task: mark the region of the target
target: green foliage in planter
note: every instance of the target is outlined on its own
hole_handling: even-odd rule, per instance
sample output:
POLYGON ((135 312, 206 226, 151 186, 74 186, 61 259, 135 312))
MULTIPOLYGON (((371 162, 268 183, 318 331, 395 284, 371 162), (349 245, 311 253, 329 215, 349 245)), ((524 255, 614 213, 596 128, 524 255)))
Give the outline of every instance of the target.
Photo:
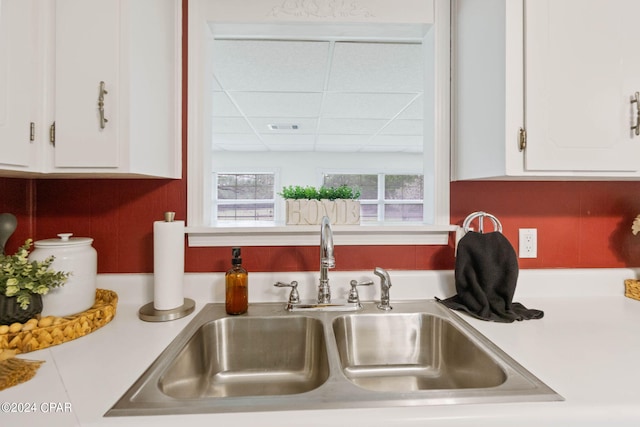
POLYGON ((325 199, 331 200, 342 199, 358 199, 361 195, 360 191, 345 185, 337 187, 327 187, 323 186, 318 189, 311 186, 301 187, 303 186, 293 186, 283 187, 282 192, 277 193, 286 199, 314 199, 318 200, 325 199))
POLYGON ((28 261, 29 249, 32 243, 32 239, 27 239, 25 242, 14 255, 8 255, 0 254, 0 293, 8 297, 17 297, 17 301, 23 310, 27 309, 31 301, 30 294, 46 295, 51 289, 64 285, 70 274, 68 272, 56 271, 50 268, 55 256, 49 256, 43 261, 28 261))

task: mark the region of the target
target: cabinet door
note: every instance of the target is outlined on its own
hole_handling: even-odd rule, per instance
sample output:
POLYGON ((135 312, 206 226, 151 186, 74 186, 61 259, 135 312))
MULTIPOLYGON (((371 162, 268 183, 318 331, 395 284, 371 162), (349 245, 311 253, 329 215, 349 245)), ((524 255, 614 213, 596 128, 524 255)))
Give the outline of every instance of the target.
POLYGON ((637 19, 640 19, 640 2, 636 0, 537 0, 525 2, 525 116, 528 142, 525 154, 525 169, 531 171, 635 171, 639 169, 640 137, 633 135, 630 126, 635 120, 636 106, 629 103, 633 94, 640 89, 640 62, 637 19))
POLYGON ((34 144, 31 140, 31 128, 30 123, 34 122, 34 132, 38 119, 38 64, 39 47, 38 40, 37 10, 33 0, 0 0, 0 168, 15 166, 20 168, 33 166, 35 149, 34 144))
POLYGON ((120 2, 113 0, 57 0, 55 23, 56 28, 55 107, 56 139, 54 167, 90 167, 106 168, 118 166, 118 121, 120 24, 119 18, 120 2), (102 109, 106 122, 101 123, 100 98, 103 102, 102 109), (105 93, 100 96, 101 82, 104 82, 105 93))

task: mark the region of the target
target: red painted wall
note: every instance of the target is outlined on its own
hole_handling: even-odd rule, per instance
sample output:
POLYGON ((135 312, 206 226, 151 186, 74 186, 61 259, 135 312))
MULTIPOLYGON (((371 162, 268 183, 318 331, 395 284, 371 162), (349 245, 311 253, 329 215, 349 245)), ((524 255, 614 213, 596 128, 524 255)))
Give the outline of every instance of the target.
POLYGON ((35 235, 35 218, 33 210, 34 204, 34 193, 35 183, 31 180, 12 178, 0 178, 0 213, 8 212, 16 216, 18 223, 17 229, 7 242, 5 248, 7 253, 13 253, 28 238, 35 235))
MULTIPOLYGON (((640 182, 456 182, 451 184, 451 222, 459 225, 470 212, 484 210, 494 214, 503 222, 504 233, 517 249, 519 228, 538 228, 538 259, 519 259, 521 268, 640 267, 640 236, 633 236, 630 231, 632 219, 640 212, 640 182)), ((0 180, 0 212, 12 212, 18 216, 19 227, 7 244, 7 251, 13 251, 29 236, 39 239, 53 237, 60 232, 73 232, 76 236, 92 236, 99 255, 99 272, 107 273, 153 272, 152 225, 167 210, 176 210, 178 218, 184 218, 186 211, 185 180, 35 180, 4 178, 0 180)), ((454 264, 453 247, 452 243, 446 246, 373 246, 336 248, 337 270, 370 269, 377 266, 393 269, 452 269, 454 264)), ((318 247, 274 247, 243 247, 243 257, 249 271, 312 271, 318 268, 318 247)), ((186 271, 191 272, 225 271, 228 267, 230 248, 186 248, 186 271)))
POLYGON ((493 213, 501 220, 505 234, 517 250, 518 243, 518 228, 538 228, 538 259, 519 259, 521 268, 547 268, 634 267, 640 265, 640 236, 632 236, 631 224, 636 215, 640 213, 640 182, 631 181, 619 182, 580 182, 457 182, 451 184, 452 198, 452 222, 460 224, 468 212, 480 209, 493 213))

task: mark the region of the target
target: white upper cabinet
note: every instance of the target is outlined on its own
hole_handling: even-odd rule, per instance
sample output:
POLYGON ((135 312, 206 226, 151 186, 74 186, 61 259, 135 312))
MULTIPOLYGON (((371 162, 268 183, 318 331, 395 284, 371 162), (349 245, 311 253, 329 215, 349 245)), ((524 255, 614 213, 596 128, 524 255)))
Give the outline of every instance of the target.
POLYGON ((52 170, 56 172, 84 170, 100 174, 111 172, 177 178, 181 177, 181 0, 56 0, 55 31, 55 152, 52 170))
POLYGON ((0 0, 0 168, 12 168, 29 171, 36 164, 35 154, 36 124, 42 120, 43 105, 38 100, 39 82, 42 48, 39 35, 41 29, 39 12, 35 0, 0 0))
POLYGON ((640 137, 630 128, 637 123, 638 112, 634 94, 640 90, 640 58, 635 52, 637 29, 634 21, 640 16, 640 2, 632 0, 500 0, 456 0, 454 4, 454 121, 453 179, 528 177, 559 177, 623 178, 639 176, 640 137))
MULTIPOLYGON (((38 0, 32 2, 43 17, 44 26, 40 42, 44 46, 34 60, 44 62, 46 72, 36 93, 24 93, 44 111, 44 119, 36 124, 36 157, 27 168, 6 167, 10 171, 21 170, 59 176, 130 176, 180 178, 181 171, 181 0, 57 0, 53 2, 38 0)), ((7 77, 8 85, 26 86, 25 76, 15 73, 7 77)), ((25 6, 14 6, 8 19, 23 15, 25 6)), ((35 25, 22 27, 27 34, 35 25)), ((8 0, 15 5, 23 0, 8 0)))
MULTIPOLYGON (((121 43, 121 29, 120 10, 122 6, 119 1, 89 0, 56 0, 56 22, 55 50, 56 58, 55 75, 55 141, 54 168, 88 167, 101 168, 117 168, 120 164, 119 129, 127 124, 123 119, 127 109, 126 100, 120 100, 126 94, 126 64, 122 64, 124 73, 122 81, 119 64, 126 59, 127 43, 121 43)), ((148 106, 153 109, 153 101, 148 106)))

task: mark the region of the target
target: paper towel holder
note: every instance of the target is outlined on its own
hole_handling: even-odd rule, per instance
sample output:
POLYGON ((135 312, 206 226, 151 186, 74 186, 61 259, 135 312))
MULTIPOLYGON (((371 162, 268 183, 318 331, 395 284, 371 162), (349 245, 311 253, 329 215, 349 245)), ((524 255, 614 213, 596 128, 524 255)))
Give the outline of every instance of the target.
POLYGON ((192 313, 195 308, 195 301, 189 298, 184 298, 184 304, 176 308, 167 310, 159 310, 155 309, 153 301, 140 308, 138 315, 141 320, 151 322, 159 322, 175 320, 185 317, 192 313))
MULTIPOLYGON (((192 313, 195 308, 195 300, 188 298, 183 298, 183 304, 175 308, 164 310, 155 309, 154 300, 140 308, 138 313, 140 320, 151 322, 161 322, 175 320, 185 317, 192 313)), ((164 212, 164 222, 173 222, 175 219, 175 212, 164 212)))

